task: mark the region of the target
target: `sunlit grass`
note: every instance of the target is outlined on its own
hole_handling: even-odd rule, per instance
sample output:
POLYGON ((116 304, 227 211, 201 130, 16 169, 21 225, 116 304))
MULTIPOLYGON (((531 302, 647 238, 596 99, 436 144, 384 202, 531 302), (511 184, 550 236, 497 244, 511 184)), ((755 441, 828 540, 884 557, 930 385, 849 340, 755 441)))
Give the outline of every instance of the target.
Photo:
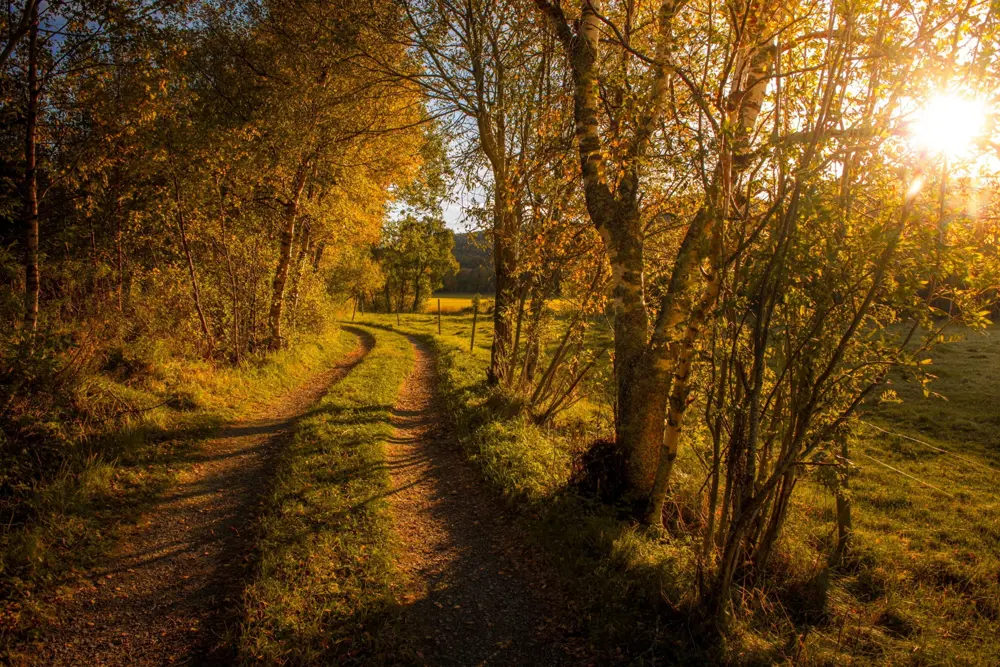
MULTIPOLYGON (((436 314, 438 311, 439 300, 442 314, 453 314, 460 313, 464 311, 471 311, 472 307, 472 294, 459 294, 441 293, 434 295, 425 302, 422 309, 422 313, 432 313, 436 314)), ((481 299, 493 299, 493 294, 481 295, 481 299)))
MULTIPOLYGON (((982 665, 993 663, 1000 652, 996 629, 1000 616, 1000 505, 996 487, 1000 474, 1000 327, 994 326, 985 334, 970 333, 963 341, 944 345, 936 351, 933 368, 938 377, 932 388, 948 399, 924 398, 919 388, 896 377, 893 383, 904 402, 880 406, 868 421, 894 435, 861 425, 852 441, 852 458, 858 468, 851 480, 857 548, 852 560, 832 573, 826 628, 810 636, 805 653, 820 661, 842 653, 883 664, 900 663, 982 665), (830 632, 842 625, 850 629, 845 634, 830 632), (912 436, 926 445, 904 438, 912 436)), ((795 514, 790 520, 791 537, 815 547, 817 557, 830 547, 835 511, 830 493, 813 482, 806 482, 796 496, 795 514)))
MULTIPOLYGON (((438 313, 438 302, 440 299, 441 313, 449 315, 463 313, 467 311, 471 313, 473 294, 463 293, 443 293, 436 293, 426 300, 421 310, 421 313, 434 314, 438 313)), ((553 299, 547 302, 552 308, 561 308, 566 302, 561 299, 553 299)), ((495 295, 490 293, 480 295, 483 304, 494 301, 495 295)))
POLYGON ((405 337, 376 329, 377 344, 367 357, 326 395, 309 417, 297 424, 292 441, 281 454, 272 493, 260 530, 260 565, 245 598, 245 617, 238 644, 244 661, 270 664, 343 664, 380 640, 379 625, 393 601, 393 586, 398 580, 394 559, 394 539, 387 497, 391 482, 385 465, 385 442, 392 434, 391 411, 401 386, 413 363, 412 348, 405 337))

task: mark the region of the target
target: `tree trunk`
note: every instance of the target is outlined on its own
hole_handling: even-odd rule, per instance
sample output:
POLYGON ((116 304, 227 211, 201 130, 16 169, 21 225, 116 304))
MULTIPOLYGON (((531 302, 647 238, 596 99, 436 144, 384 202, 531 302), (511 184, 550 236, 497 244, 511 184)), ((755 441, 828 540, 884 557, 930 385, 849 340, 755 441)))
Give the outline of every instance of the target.
MULTIPOLYGON (((9 24, 6 44, 0 52, 0 68, 4 65, 13 53, 18 44, 25 35, 29 35, 29 41, 33 36, 37 41, 38 15, 39 0, 28 0, 28 4, 22 9, 20 18, 17 24, 9 24)), ((34 46, 30 46, 31 50, 34 51, 34 46)))
POLYGON ((495 205, 494 218, 494 263, 496 283, 493 318, 494 332, 488 376, 488 384, 506 384, 511 374, 511 364, 513 357, 513 330, 511 318, 517 299, 514 290, 514 273, 516 269, 516 255, 514 237, 517 232, 517 217, 508 208, 506 202, 498 197, 498 201, 495 205))
POLYGON ((399 295, 396 299, 396 321, 399 322, 399 314, 403 309, 403 302, 406 301, 406 282, 401 275, 399 278, 399 295))
POLYGON ((33 2, 31 6, 29 30, 28 77, 28 101, 26 117, 24 152, 25 156, 25 171, 22 197, 23 215, 26 230, 25 257, 24 261, 25 273, 25 329, 32 334, 37 330, 40 286, 39 251, 36 144, 37 124, 40 90, 37 73, 39 20, 37 3, 33 2))
POLYGON ((851 504, 849 489, 849 455, 848 444, 846 435, 842 435, 840 465, 837 476, 836 499, 836 512, 838 537, 835 555, 835 561, 840 562, 851 546, 853 525, 852 521, 851 504))
POLYGON ((179 186, 176 175, 172 175, 175 193, 176 215, 183 250, 186 258, 192 290, 192 297, 206 343, 206 352, 210 355, 214 347, 212 337, 202 305, 200 291, 195 270, 195 266, 186 235, 186 228, 179 186))
POLYGON ((412 310, 413 314, 419 312, 419 307, 422 295, 421 290, 421 278, 423 273, 423 269, 418 267, 418 269, 414 277, 414 294, 412 310))
POLYGON ((317 246, 314 256, 312 266, 314 272, 319 270, 320 264, 325 250, 326 244, 325 242, 320 242, 317 246))
MULTIPOLYGON (((695 263, 688 256, 693 250, 700 264, 707 256, 709 268, 702 296, 688 317, 683 339, 668 350, 670 361, 674 368, 673 383, 667 416, 667 425, 655 482, 646 518, 650 523, 660 517, 679 443, 684 414, 687 408, 695 343, 701 338, 701 331, 720 294, 725 221, 728 217, 733 184, 743 167, 734 165, 734 149, 727 137, 721 143, 720 158, 707 191, 703 208, 692 225, 696 235, 687 234, 690 240, 711 239, 707 249, 697 242, 686 248, 688 239, 679 251, 667 296, 674 303, 683 303, 681 296, 687 289, 695 263)), ((735 150, 741 152, 746 150, 760 111, 773 61, 772 48, 760 48, 755 41, 762 12, 760 8, 748 18, 749 54, 737 61, 748 65, 737 65, 730 97, 729 123, 736 126, 735 150)), ((665 300, 661 315, 670 313, 665 300)))
POLYGON ((124 267, 124 254, 122 244, 122 239, 121 216, 117 214, 116 219, 117 226, 116 241, 117 269, 117 305, 119 313, 124 312, 124 291, 125 276, 124 267))
POLYGON ((797 479, 794 465, 785 472, 780 484, 778 493, 773 505, 768 523, 755 552, 754 565, 756 572, 760 573, 764 572, 780 536, 791 498, 797 479))
MULTIPOLYGON (((509 366, 510 380, 512 382, 515 371, 519 364, 520 343, 526 300, 529 289, 528 285, 523 285, 519 291, 517 302, 518 303, 513 335, 511 347, 511 361, 509 366)), ((523 375, 520 379, 521 384, 523 385, 524 380, 523 375)))
MULTIPOLYGON (((715 392, 714 397, 709 395, 708 400, 710 404, 706 414, 712 439, 711 481, 709 495, 707 522, 704 534, 702 550, 703 557, 707 558, 716 542, 715 540, 722 470, 722 449, 721 442, 723 431, 724 421, 722 409, 725 403, 725 394, 728 383, 729 358, 726 354, 722 352, 719 372, 715 381, 715 392)), ((718 349, 716 344, 713 348, 713 357, 718 349)))
POLYGON ((308 174, 308 161, 304 161, 300 166, 295 178, 291 199, 285 205, 284 223, 281 232, 281 243, 278 262, 272 284, 272 295, 268 318, 270 339, 269 345, 272 350, 280 349, 283 343, 281 327, 285 290, 289 273, 299 202, 308 174))
MULTIPOLYGON (((656 475, 647 510, 646 522, 652 524, 660 521, 673 466, 677 456, 684 417, 687 408, 691 386, 690 382, 696 342, 701 338, 702 330, 720 294, 720 278, 717 258, 722 249, 722 231, 717 219, 705 226, 712 232, 712 245, 710 265, 703 293, 698 303, 689 316, 683 339, 679 343, 672 359, 674 370, 667 412, 667 424, 659 457, 656 475)), ((713 214, 708 214, 713 218, 718 218, 713 214)))
POLYGON ((219 222, 222 235, 222 243, 225 254, 230 282, 232 317, 232 332, 233 362, 238 365, 241 360, 239 321, 239 312, 238 281, 230 249, 226 221, 225 198, 217 178, 215 183, 219 198, 219 222))
POLYGON ((478 312, 478 304, 474 304, 473 307, 474 309, 472 326, 470 344, 470 352, 474 350, 476 329, 477 328, 478 312))
POLYGON ((300 228, 299 249, 295 263, 292 285, 293 284, 292 292, 290 296, 290 311, 293 329, 294 328, 298 299, 300 291, 300 285, 302 278, 302 272, 306 257, 311 248, 310 225, 307 223, 300 228))
POLYGON ((697 336, 696 324, 693 322, 688 326, 692 333, 684 338, 677 361, 668 402, 666 426, 654 481, 645 519, 646 523, 653 525, 660 522, 674 463, 677 457, 684 416, 687 410, 695 340, 697 336))
POLYGON ((734 512, 734 519, 728 534, 718 568, 715 581, 709 597, 709 612, 717 627, 724 630, 727 626, 728 614, 731 599, 731 590, 740 554, 743 550, 743 538, 750 523, 756 516, 756 512, 747 512, 738 516, 734 512))
POLYGON ((644 295, 644 263, 639 213, 634 204, 608 206, 609 202, 596 201, 587 207, 601 219, 608 220, 601 228, 616 231, 603 233, 609 250, 614 281, 614 368, 617 392, 616 421, 616 445, 626 457, 629 487, 636 494, 647 495, 652 491, 664 430, 664 416, 666 411, 671 367, 647 354, 649 347, 649 321, 644 295))
MULTIPOLYGON (((616 445, 628 459, 627 474, 631 492, 648 496, 652 490, 664 431, 664 421, 672 369, 663 337, 675 334, 674 307, 669 307, 670 326, 665 325, 662 313, 656 322, 660 340, 649 340, 649 321, 644 301, 643 260, 644 231, 640 219, 639 165, 662 115, 668 80, 666 66, 672 20, 681 3, 662 1, 659 10, 655 65, 651 74, 649 100, 629 141, 629 162, 622 167, 615 190, 610 188, 602 143, 598 95, 599 85, 597 67, 603 22, 598 1, 582 3, 581 14, 571 29, 561 5, 542 0, 535 0, 540 10, 551 18, 553 28, 566 50, 573 78, 574 125, 587 211, 607 250, 613 271, 615 376, 617 393, 616 418, 616 445)), ((687 239, 677 264, 686 267, 691 263, 687 256, 693 254, 693 244, 687 239)))
POLYGON ((258 333, 257 305, 259 281, 259 275, 254 271, 249 308, 249 335, 246 337, 248 348, 251 352, 256 351, 259 338, 258 333))
POLYGON ((707 523, 703 537, 702 556, 707 558, 711 551, 713 545, 717 519, 721 471, 721 419, 717 418, 712 434, 713 446, 711 472, 711 478, 707 516, 707 523))

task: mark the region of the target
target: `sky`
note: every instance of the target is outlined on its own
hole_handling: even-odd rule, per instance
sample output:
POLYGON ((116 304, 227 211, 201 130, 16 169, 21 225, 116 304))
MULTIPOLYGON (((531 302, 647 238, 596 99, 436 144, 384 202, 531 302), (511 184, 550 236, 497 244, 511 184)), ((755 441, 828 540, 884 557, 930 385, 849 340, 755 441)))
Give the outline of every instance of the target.
POLYGON ((466 230, 463 221, 463 211, 462 207, 458 202, 450 201, 444 206, 444 217, 447 227, 457 233, 465 232, 466 230))
POLYGON ((466 221, 466 209, 476 206, 482 206, 485 193, 477 187, 471 191, 462 184, 462 179, 457 179, 444 206, 444 217, 447 227, 457 233, 464 233, 470 231, 470 226, 475 225, 470 221, 466 221))

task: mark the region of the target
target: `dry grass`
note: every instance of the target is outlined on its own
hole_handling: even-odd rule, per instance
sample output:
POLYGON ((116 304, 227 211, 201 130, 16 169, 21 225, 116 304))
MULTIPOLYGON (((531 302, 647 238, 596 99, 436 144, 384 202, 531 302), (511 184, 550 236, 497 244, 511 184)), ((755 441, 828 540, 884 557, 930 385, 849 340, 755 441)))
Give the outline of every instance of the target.
MULTIPOLYGON (((467 311, 471 312, 472 306, 472 295, 468 294, 450 294, 443 293, 436 294, 426 301, 422 309, 422 313, 431 313, 436 314, 438 311, 438 303, 440 300, 441 313, 450 315, 460 313, 467 311)), ((492 295, 484 295, 483 299, 492 298, 492 295)))

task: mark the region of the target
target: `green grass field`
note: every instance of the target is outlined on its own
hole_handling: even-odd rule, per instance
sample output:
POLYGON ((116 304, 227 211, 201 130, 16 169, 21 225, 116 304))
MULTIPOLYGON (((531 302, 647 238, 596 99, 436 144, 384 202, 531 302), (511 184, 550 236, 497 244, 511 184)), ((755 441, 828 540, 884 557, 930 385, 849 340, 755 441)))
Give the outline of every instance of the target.
MULTIPOLYGON (((937 664, 1000 665, 1000 642, 996 630, 1000 621, 1000 497, 997 493, 1000 467, 1000 330, 996 324, 985 333, 966 334, 964 340, 943 345, 935 351, 932 369, 938 377, 931 388, 946 398, 924 397, 918 386, 896 377, 892 382, 903 402, 880 405, 857 429, 850 454, 857 469, 851 479, 857 547, 852 559, 843 567, 830 573, 831 581, 823 622, 810 629, 803 642, 803 651, 820 662, 835 665, 844 653, 860 664, 937 664)), ((833 538, 834 504, 829 492, 816 483, 807 483, 799 490, 790 526, 798 526, 787 542, 796 543, 803 558, 822 558, 833 538)))
MULTIPOLYGON (((471 311, 473 295, 460 293, 440 293, 434 295, 426 301, 421 312, 437 314, 439 300, 442 314, 456 314, 465 311, 471 311)), ((493 299, 495 295, 489 294, 485 294, 480 296, 484 301, 493 299)))

